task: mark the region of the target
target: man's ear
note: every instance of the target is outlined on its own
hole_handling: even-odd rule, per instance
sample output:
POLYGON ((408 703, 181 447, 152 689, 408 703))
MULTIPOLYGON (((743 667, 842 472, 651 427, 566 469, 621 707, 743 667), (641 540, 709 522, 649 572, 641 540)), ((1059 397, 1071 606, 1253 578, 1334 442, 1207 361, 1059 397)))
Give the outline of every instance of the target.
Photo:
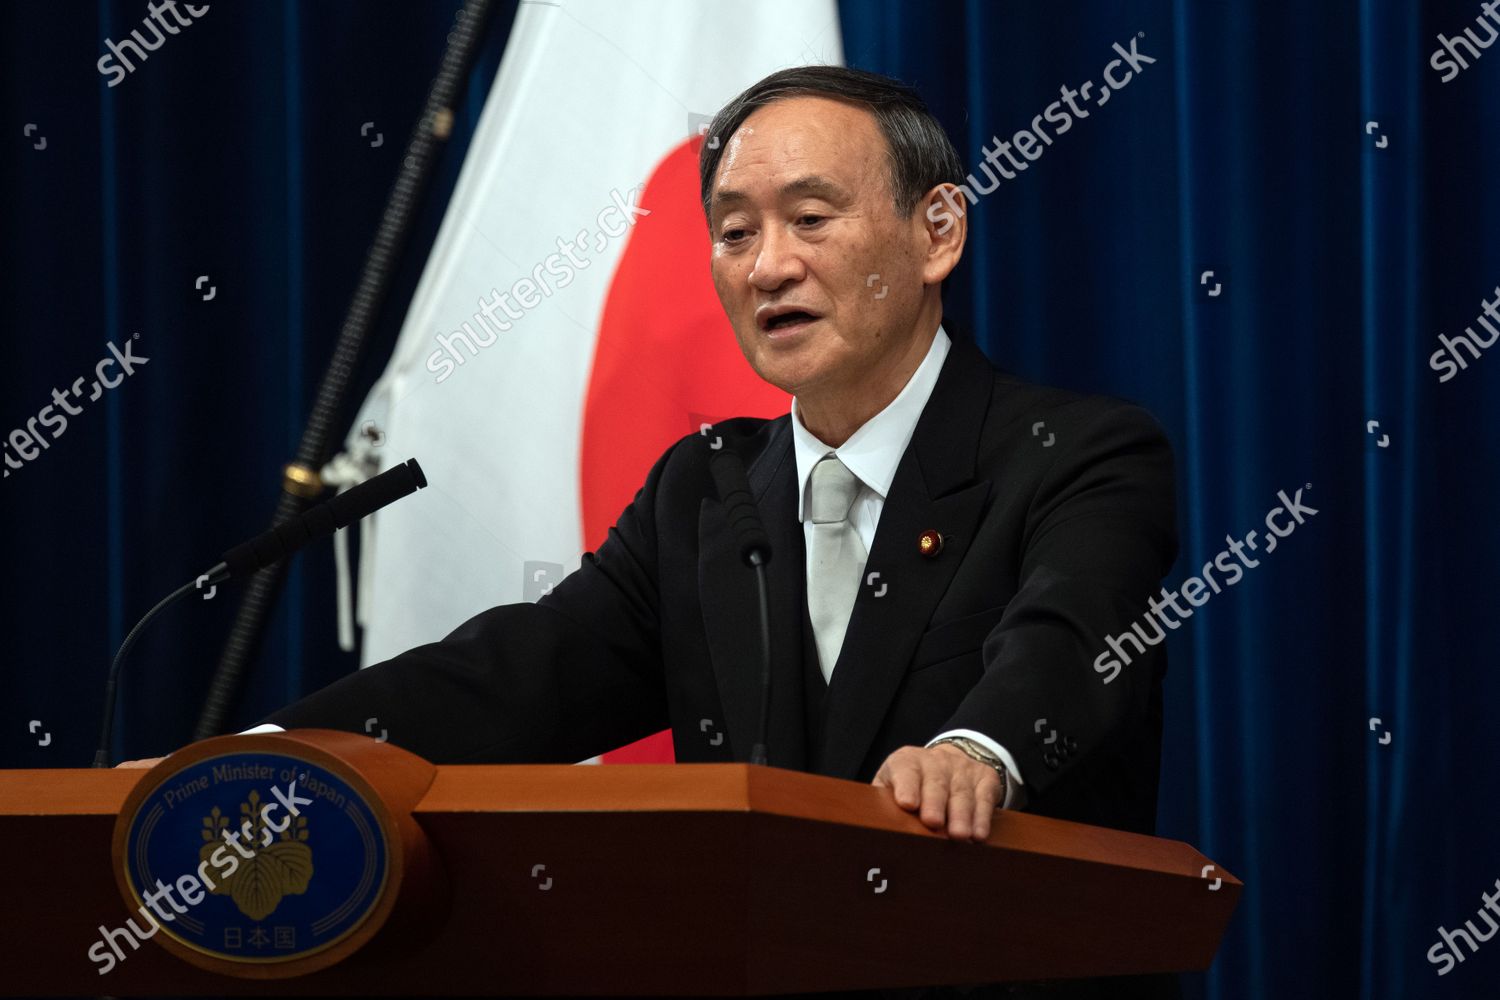
POLYGON ((913 225, 919 228, 921 247, 925 258, 922 269, 924 284, 935 285, 943 281, 954 269, 961 258, 966 239, 968 205, 963 189, 951 183, 944 183, 934 187, 919 201, 913 219, 913 225))

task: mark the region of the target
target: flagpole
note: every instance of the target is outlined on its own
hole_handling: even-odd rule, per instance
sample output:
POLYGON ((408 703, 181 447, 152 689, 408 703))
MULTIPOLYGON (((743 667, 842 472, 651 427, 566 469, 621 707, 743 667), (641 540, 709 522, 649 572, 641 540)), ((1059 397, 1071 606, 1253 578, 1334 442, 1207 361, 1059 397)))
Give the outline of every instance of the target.
MULTIPOLYGON (((341 417, 348 387, 369 330, 380 308, 441 145, 451 134, 454 100, 466 77, 482 38, 491 0, 467 0, 458 12, 423 112, 411 136, 339 334, 333 357, 322 379, 293 460, 282 471, 282 489, 271 525, 280 525, 304 511, 324 490, 319 472, 328 458, 336 420, 341 417)), ((285 564, 255 573, 247 583, 194 731, 194 740, 217 735, 243 684, 245 669, 262 641, 266 617, 284 583, 285 564)))

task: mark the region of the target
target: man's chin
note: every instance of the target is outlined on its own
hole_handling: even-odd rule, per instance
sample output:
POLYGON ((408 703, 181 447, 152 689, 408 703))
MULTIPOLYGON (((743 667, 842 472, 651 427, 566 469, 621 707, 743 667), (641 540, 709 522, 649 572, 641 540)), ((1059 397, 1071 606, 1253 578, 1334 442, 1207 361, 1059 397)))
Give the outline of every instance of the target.
POLYGON ((787 363, 790 359, 781 358, 770 362, 752 366, 762 380, 792 396, 805 396, 825 379, 821 367, 814 364, 795 364, 787 363))
MULTIPOLYGON (((826 338, 803 336, 771 339, 763 332, 757 330, 749 351, 744 351, 745 344, 741 340, 741 346, 752 368, 762 380, 791 395, 802 395, 826 379, 832 360, 826 355, 826 338)), ((824 324, 820 321, 807 325, 816 327, 824 324)))

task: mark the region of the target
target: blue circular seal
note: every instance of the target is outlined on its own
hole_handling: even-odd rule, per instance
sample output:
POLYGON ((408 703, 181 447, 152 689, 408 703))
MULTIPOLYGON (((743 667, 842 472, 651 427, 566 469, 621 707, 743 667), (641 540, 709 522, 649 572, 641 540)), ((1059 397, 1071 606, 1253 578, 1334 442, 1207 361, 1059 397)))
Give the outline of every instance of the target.
POLYGON ((363 794, 330 770, 284 753, 233 752, 192 762, 150 791, 130 818, 123 854, 124 879, 135 907, 131 927, 146 930, 152 925, 187 947, 213 957, 239 963, 291 962, 331 947, 355 932, 379 903, 389 876, 390 852, 384 830, 363 794))

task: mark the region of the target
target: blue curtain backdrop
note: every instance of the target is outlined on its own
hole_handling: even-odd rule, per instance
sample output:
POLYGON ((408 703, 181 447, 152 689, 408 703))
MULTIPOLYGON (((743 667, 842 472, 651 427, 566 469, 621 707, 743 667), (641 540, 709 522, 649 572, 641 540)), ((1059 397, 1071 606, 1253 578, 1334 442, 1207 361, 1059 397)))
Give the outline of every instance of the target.
MULTIPOLYGON (((1010 139, 1072 87, 1087 114, 1041 147, 972 206, 969 250, 947 300, 996 363, 1035 380, 1138 399, 1161 418, 1177 448, 1183 554, 1168 583, 1174 587, 1263 521, 1283 490, 1319 512, 1172 634, 1160 833, 1193 842, 1248 884, 1212 973, 1184 977, 1190 997, 1494 997, 1500 988, 1500 939, 1443 974, 1427 957, 1439 931, 1473 921, 1500 874, 1500 783, 1492 718, 1500 697, 1488 631, 1497 593, 1500 357, 1471 358, 1445 382, 1428 358, 1500 296, 1500 45, 1448 80, 1428 63, 1440 36, 1486 35, 1478 2, 1019 3, 846 1, 841 4, 847 61, 915 83, 976 170, 993 138, 1010 139), (1151 60, 1102 104, 1098 90, 1116 43, 1151 60)), ((222 3, 111 90, 94 67, 105 42, 140 24, 144 3, 12 3, 0 8, 5 95, 2 419, 8 433, 128 339, 149 365, 73 418, 65 437, 4 482, 3 765, 81 767, 93 746, 104 669, 123 632, 149 604, 267 516, 437 58, 456 3, 222 3)), ((179 608, 139 643, 123 693, 116 753, 160 754, 186 741, 233 611, 230 599, 179 608)), ((326 552, 297 560, 233 724, 243 723, 355 667, 334 645, 331 565, 326 552)), ((391 303, 408 299, 501 52, 515 5, 500 5, 391 303)), ((351 397, 357 400, 384 364, 401 310, 386 309, 351 397)))

